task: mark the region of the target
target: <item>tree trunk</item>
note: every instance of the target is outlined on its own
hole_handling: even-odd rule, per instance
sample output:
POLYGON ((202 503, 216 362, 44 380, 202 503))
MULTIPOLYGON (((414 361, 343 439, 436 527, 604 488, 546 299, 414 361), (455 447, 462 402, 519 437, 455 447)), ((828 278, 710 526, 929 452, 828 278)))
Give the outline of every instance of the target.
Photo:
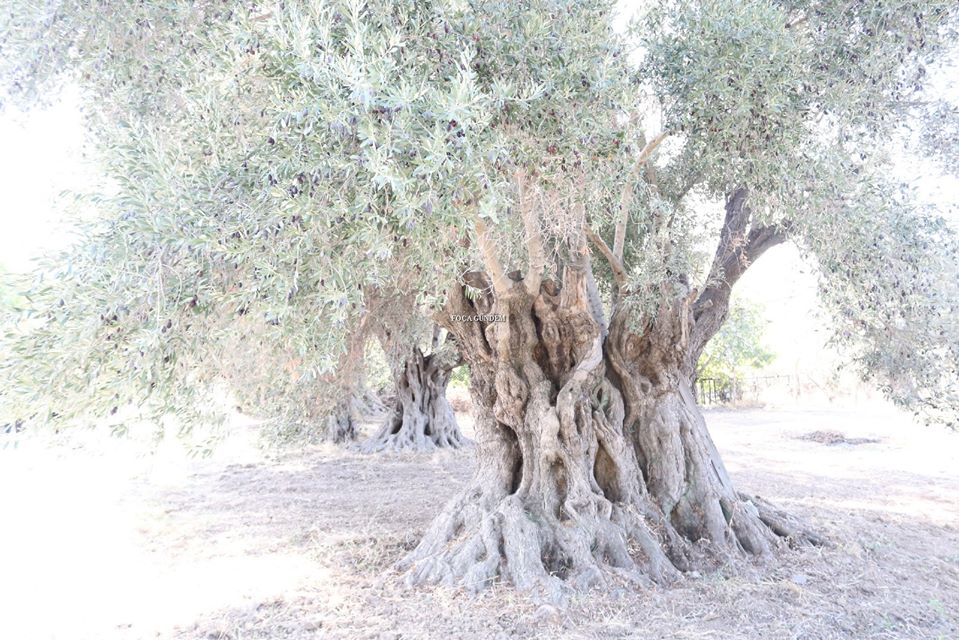
MULTIPOLYGON (((623 302, 615 308, 608 332, 591 304, 588 269, 568 267, 561 288, 547 280, 531 295, 516 281, 507 290, 469 300, 461 292, 451 295, 448 326, 470 366, 478 446, 478 469, 469 487, 447 505, 416 548, 401 562, 411 583, 436 582, 479 590, 499 576, 551 602, 562 601, 567 590, 623 581, 642 585, 671 580, 684 570, 701 567, 735 552, 766 553, 784 536, 801 537, 804 533, 793 522, 761 501, 751 501, 736 494, 713 444, 689 387, 692 372, 688 337, 692 318, 687 296, 661 309, 656 317, 632 329, 623 302), (453 317, 492 313, 505 317, 503 322, 455 322, 453 317)), ((471 284, 478 289, 490 289, 487 281, 471 284)))
POLYGON ((357 436, 357 429, 351 408, 351 401, 345 400, 337 403, 329 412, 326 417, 325 424, 324 439, 337 444, 355 440, 357 436))
MULTIPOLYGON (((721 556, 730 552, 744 551, 754 555, 765 555, 778 543, 778 538, 764 520, 775 521, 783 516, 759 505, 760 501, 737 494, 707 429, 704 417, 692 391, 695 362, 690 346, 692 322, 689 296, 677 300, 662 309, 639 336, 629 331, 626 313, 615 314, 611 322, 607 353, 632 412, 623 423, 629 425, 642 479, 657 508, 685 541, 708 545, 708 551, 721 556)), ((797 524, 786 533, 801 533, 797 524)))
POLYGON ((351 408, 354 416, 361 420, 380 420, 387 413, 388 409, 381 399, 368 387, 363 383, 361 383, 358 390, 353 395, 351 401, 351 408))
POLYGON ((350 328, 346 337, 346 347, 339 357, 335 373, 325 379, 324 397, 319 399, 319 405, 325 413, 325 439, 335 443, 342 443, 356 440, 358 433, 356 417, 366 417, 368 411, 375 411, 378 400, 369 393, 366 386, 364 369, 366 344, 369 337, 372 313, 367 310, 355 325, 350 328), (332 407, 326 403, 333 399, 332 407))
POLYGON ((346 397, 329 409, 324 420, 324 440, 339 444, 356 440, 358 436, 358 422, 367 419, 380 419, 386 413, 386 409, 376 396, 361 382, 354 391, 344 390, 346 397))
POLYGON ((453 354, 451 349, 439 350, 424 356, 420 348, 415 348, 412 353, 394 373, 395 395, 390 414, 377 434, 362 445, 362 451, 369 453, 384 451, 431 451, 437 448, 459 448, 467 442, 460 432, 453 411, 446 398, 446 390, 452 371, 458 360, 458 354, 453 354))

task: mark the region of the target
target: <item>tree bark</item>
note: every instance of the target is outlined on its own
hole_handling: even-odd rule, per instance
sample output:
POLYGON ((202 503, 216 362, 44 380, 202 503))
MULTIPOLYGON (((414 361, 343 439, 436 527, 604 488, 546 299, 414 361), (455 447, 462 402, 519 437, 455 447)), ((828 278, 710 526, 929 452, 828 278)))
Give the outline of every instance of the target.
POLYGON ((446 398, 446 389, 453 369, 459 363, 459 355, 450 347, 435 350, 427 356, 418 348, 414 348, 412 354, 394 371, 395 395, 389 415, 378 433, 362 445, 361 449, 368 453, 387 451, 432 451, 438 448, 458 448, 468 443, 459 430, 454 413, 446 398))
POLYGON ((722 228, 718 245, 706 284, 693 305, 692 337, 690 347, 691 356, 694 365, 708 342, 721 328, 728 314, 732 288, 749 267, 770 248, 785 241, 788 222, 777 226, 750 226, 752 217, 748 202, 747 189, 737 188, 732 191, 726 199, 724 224, 722 228))
POLYGON ((351 327, 346 337, 346 347, 340 355, 335 372, 324 380, 324 390, 326 397, 318 399, 318 406, 323 408, 317 412, 321 417, 321 422, 325 428, 324 439, 337 444, 356 440, 358 433, 356 417, 364 415, 363 410, 368 408, 368 392, 366 388, 364 372, 366 343, 369 337, 371 314, 367 311, 359 319, 356 325, 351 327), (329 399, 335 399, 331 407, 327 404, 329 399))
POLYGON ((689 291, 665 303, 653 317, 631 325, 627 300, 614 307, 608 331, 591 306, 588 265, 566 267, 562 287, 548 280, 532 293, 520 281, 494 288, 483 274, 470 274, 471 285, 488 293, 470 301, 460 290, 451 294, 444 321, 469 363, 477 439, 477 471, 469 487, 448 504, 416 548, 400 562, 409 583, 442 583, 480 590, 499 576, 549 602, 562 602, 567 591, 620 581, 643 585, 671 580, 684 571, 725 559, 731 553, 766 554, 784 539, 811 539, 799 525, 764 502, 737 495, 712 442, 689 386, 692 374, 690 337, 694 322, 689 291), (459 322, 452 319, 493 313, 503 317, 503 322, 459 322))
POLYGON ((379 399, 361 382, 353 392, 345 391, 346 397, 334 405, 325 416, 324 439, 333 443, 340 444, 356 440, 359 434, 358 427, 359 421, 366 419, 381 419, 387 410, 379 399))
POLYGON ((354 419, 350 400, 344 400, 339 402, 330 410, 325 419, 324 439, 331 442, 338 444, 355 440, 357 436, 357 427, 354 419))
POLYGON ((369 388, 362 382, 352 397, 350 405, 354 416, 362 420, 377 420, 382 419, 387 412, 388 408, 380 398, 369 388))
MULTIPOLYGON (((737 493, 706 427, 705 420, 692 390, 696 354, 692 351, 691 338, 694 334, 694 323, 690 302, 691 294, 663 307, 641 333, 630 332, 626 314, 621 312, 612 320, 607 354, 631 411, 624 422, 631 433, 642 479, 658 509, 676 532, 685 541, 708 547, 708 556, 724 557, 733 552, 746 552, 753 555, 765 555, 778 545, 778 537, 762 518, 785 518, 783 514, 769 512, 764 516, 757 501, 737 493)), ((785 534, 806 538, 810 535, 796 523, 785 534)))

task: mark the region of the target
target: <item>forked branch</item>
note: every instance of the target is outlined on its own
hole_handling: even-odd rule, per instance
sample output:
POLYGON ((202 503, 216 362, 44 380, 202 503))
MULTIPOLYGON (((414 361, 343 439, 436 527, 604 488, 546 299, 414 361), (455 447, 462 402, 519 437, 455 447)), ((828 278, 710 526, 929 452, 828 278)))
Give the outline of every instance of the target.
POLYGON ((622 262, 614 253, 603 239, 587 224, 586 229, 587 238, 594 244, 610 265, 615 283, 618 291, 622 291, 626 285, 626 272, 622 262))
POLYGON ((726 214, 715 256, 706 284, 693 306, 694 330, 691 339, 691 352, 697 357, 708 342, 722 325, 727 313, 732 288, 753 262, 771 247, 781 243, 787 238, 788 222, 773 226, 751 226, 751 212, 747 204, 747 190, 739 187, 728 196, 726 204, 726 214))

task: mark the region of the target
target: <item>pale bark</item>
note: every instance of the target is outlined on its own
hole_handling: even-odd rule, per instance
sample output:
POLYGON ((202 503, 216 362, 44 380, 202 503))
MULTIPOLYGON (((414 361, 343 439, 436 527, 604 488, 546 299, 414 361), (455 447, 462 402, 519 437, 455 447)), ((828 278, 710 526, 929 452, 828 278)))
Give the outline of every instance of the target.
POLYGON ((481 589, 499 577, 552 602, 561 601, 568 590, 621 581, 643 584, 672 580, 683 571, 723 561, 732 554, 765 555, 783 543, 818 540, 797 523, 762 500, 738 495, 711 439, 690 388, 697 351, 705 333, 697 332, 695 291, 683 290, 682 280, 663 285, 663 301, 655 315, 631 323, 628 298, 615 304, 608 328, 595 308, 588 260, 574 259, 562 273, 562 286, 546 279, 532 292, 521 278, 494 286, 484 273, 468 273, 464 280, 484 294, 469 300, 460 289, 452 293, 442 319, 470 366, 477 446, 477 471, 470 485, 447 505, 416 548, 400 562, 411 584, 427 582, 481 589), (505 316, 507 322, 453 322, 452 317, 491 313, 505 316))
POLYGON ((336 443, 342 443, 355 440, 358 435, 357 417, 363 415, 356 410, 364 408, 368 400, 364 380, 365 351, 370 329, 370 313, 365 313, 347 334, 346 348, 339 358, 334 374, 325 378, 324 398, 318 398, 319 414, 324 431, 324 439, 336 443), (328 403, 333 400, 332 406, 328 403))
MULTIPOLYGON (((507 315, 508 323, 491 323, 478 333, 467 323, 448 324, 470 365, 479 466, 471 486, 450 503, 415 550, 403 562, 411 582, 440 582, 480 589, 499 576, 550 601, 562 600, 565 585, 585 587, 607 581, 612 576, 639 584, 671 579, 678 572, 667 552, 683 548, 642 486, 633 446, 621 428, 625 413, 621 395, 607 376, 602 336, 589 305, 586 273, 570 269, 563 289, 544 281, 541 295, 530 297, 518 283, 509 295, 496 299, 493 311, 507 315)), ((488 311, 482 299, 478 307, 461 295, 453 301, 452 313, 474 314, 488 311)))
POLYGON ((425 356, 419 348, 415 348, 410 356, 394 371, 395 397, 385 422, 377 434, 363 444, 361 448, 366 453, 385 451, 432 451, 438 448, 459 448, 468 442, 459 430, 454 413, 446 398, 446 389, 453 369, 458 363, 459 357, 453 348, 437 349, 425 356))
POLYGON ((380 420, 386 415, 389 409, 383 402, 365 383, 361 382, 358 389, 352 396, 350 407, 353 415, 360 420, 380 420))

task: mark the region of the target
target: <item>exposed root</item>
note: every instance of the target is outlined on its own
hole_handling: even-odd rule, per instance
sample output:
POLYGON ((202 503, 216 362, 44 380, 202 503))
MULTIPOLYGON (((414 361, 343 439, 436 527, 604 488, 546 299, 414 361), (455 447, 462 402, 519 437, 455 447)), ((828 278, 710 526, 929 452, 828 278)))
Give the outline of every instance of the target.
POLYGON ((608 587, 617 582, 643 587, 671 582, 681 575, 664 552, 662 542, 635 510, 597 496, 590 506, 569 519, 561 520, 514 494, 494 502, 477 488, 471 488, 453 499, 434 522, 417 548, 398 563, 398 568, 406 571, 407 585, 434 584, 462 587, 472 592, 480 591, 497 578, 502 578, 539 601, 561 606, 570 592, 608 587))
POLYGON ((398 420, 392 415, 377 434, 361 444, 359 448, 361 452, 369 454, 389 451, 402 452, 429 452, 444 448, 462 448, 471 442, 461 434, 455 421, 441 425, 433 423, 425 416, 418 416, 414 418, 403 416, 398 420))
POLYGON ((766 527, 779 537, 783 539, 792 547, 807 545, 827 547, 831 544, 826 537, 811 529, 799 519, 774 506, 766 500, 758 496, 750 496, 743 494, 739 494, 741 499, 755 508, 758 517, 766 527))
POLYGON ((745 554, 762 557, 772 554, 784 541, 792 545, 819 538, 770 504, 737 493, 708 432, 703 416, 696 404, 687 381, 675 371, 667 388, 655 389, 644 400, 635 439, 650 494, 682 537, 692 542, 703 542, 707 553, 719 559, 745 554))

